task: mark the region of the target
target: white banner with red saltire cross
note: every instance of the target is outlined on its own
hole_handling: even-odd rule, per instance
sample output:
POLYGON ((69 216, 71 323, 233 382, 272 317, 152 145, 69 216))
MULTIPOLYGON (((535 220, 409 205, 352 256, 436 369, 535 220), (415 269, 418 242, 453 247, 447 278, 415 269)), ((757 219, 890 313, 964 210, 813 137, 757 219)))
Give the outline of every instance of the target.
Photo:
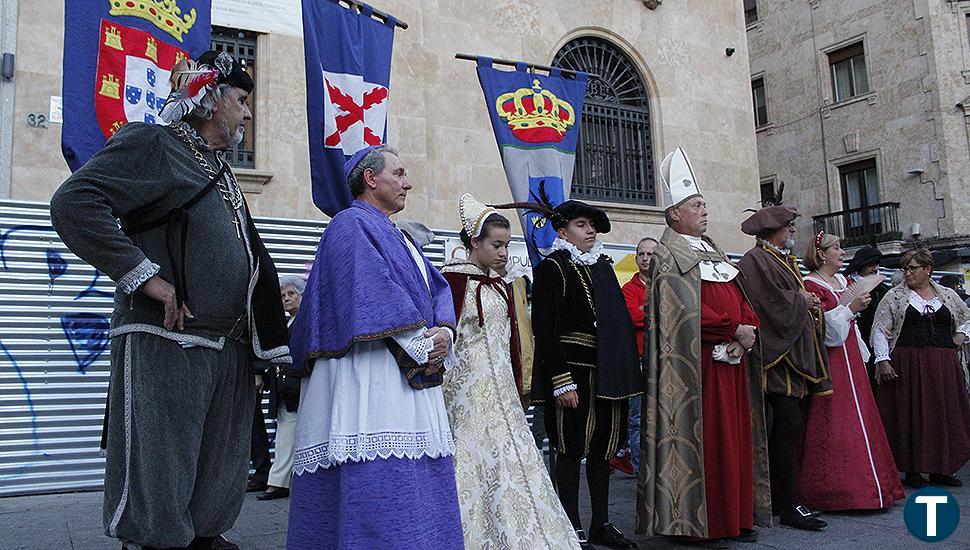
POLYGON ((344 162, 356 152, 368 146, 382 144, 385 138, 391 57, 395 19, 389 16, 385 22, 374 18, 372 9, 364 3, 358 12, 340 5, 336 0, 303 0, 303 14, 307 91, 307 112, 313 201, 319 209, 331 216, 350 205, 352 199, 343 170, 344 162))

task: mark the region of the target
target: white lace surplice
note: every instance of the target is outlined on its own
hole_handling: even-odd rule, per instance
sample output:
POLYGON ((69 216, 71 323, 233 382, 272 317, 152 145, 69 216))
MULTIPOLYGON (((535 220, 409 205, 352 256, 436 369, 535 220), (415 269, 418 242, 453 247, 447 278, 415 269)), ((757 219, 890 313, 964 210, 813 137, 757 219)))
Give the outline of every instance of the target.
MULTIPOLYGON (((466 289, 461 317, 458 321, 457 366, 445 374, 444 396, 456 443, 455 472, 466 548, 498 548, 531 550, 537 548, 579 548, 578 540, 553 488, 541 455, 536 447, 519 400, 512 372, 510 353, 510 322, 507 303, 496 286, 486 286, 481 293, 485 324, 480 328, 476 298, 479 282, 470 278, 466 289)), ((446 265, 444 271, 481 274, 473 265, 463 263, 456 265, 446 265)))
MULTIPOLYGON (((391 457, 415 459, 425 457, 436 458, 453 455, 455 450, 440 386, 418 390, 409 386, 395 360, 382 341, 357 343, 347 355, 339 358, 317 359, 310 377, 302 382, 300 407, 295 436, 294 476, 351 461, 386 459, 391 457)), ((426 363, 428 353, 433 346, 429 339, 423 338, 424 328, 396 335, 394 339, 420 364, 426 363)), ((409 241, 405 241, 427 284, 428 278, 421 257, 409 241)), ((455 366, 455 357, 452 351, 445 359, 445 369, 455 366)))

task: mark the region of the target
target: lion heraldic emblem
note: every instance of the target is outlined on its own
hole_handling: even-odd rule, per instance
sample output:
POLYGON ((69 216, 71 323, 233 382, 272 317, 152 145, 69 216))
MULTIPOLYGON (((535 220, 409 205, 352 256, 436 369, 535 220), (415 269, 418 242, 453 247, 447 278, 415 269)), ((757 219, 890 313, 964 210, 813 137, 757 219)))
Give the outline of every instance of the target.
POLYGON ((520 140, 531 143, 561 142, 569 128, 575 124, 576 117, 573 107, 567 102, 558 98, 555 94, 542 88, 539 79, 534 79, 531 88, 521 88, 515 91, 499 95, 496 100, 496 110, 499 117, 507 122, 513 136, 520 140))

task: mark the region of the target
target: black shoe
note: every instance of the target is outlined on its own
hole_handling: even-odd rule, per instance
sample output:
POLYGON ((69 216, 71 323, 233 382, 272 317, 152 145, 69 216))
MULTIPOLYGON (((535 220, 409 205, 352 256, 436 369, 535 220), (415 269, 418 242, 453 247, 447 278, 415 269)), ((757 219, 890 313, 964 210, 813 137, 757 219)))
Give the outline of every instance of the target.
POLYGON ((287 488, 277 488, 273 491, 264 491, 257 494, 256 497, 259 500, 263 501, 283 498, 287 498, 290 494, 290 490, 287 488))
POLYGON ((620 550, 629 550, 638 548, 637 544, 625 538, 621 532, 610 522, 598 527, 591 527, 590 531, 589 540, 591 543, 608 547, 620 550))
POLYGON ((929 474, 929 483, 936 485, 939 485, 953 487, 963 487, 963 482, 954 476, 939 474, 929 474))
POLYGON ((780 524, 798 529, 807 530, 821 530, 827 526, 826 522, 813 516, 811 511, 803 506, 797 506, 788 513, 782 513, 780 517, 780 524))
POLYGON ((247 483, 246 492, 255 492, 264 491, 267 487, 267 482, 261 482, 254 480, 249 480, 247 483))
POLYGON ((730 537, 729 540, 734 542, 749 543, 754 543, 758 541, 758 534, 756 530, 750 529, 746 529, 742 528, 740 534, 734 537, 730 537))
POLYGON ((928 485, 927 481, 918 473, 911 473, 913 472, 905 474, 903 481, 903 484, 915 489, 922 489, 928 485))
POLYGON ((581 550, 595 550, 595 548, 588 542, 587 537, 583 529, 576 529, 575 531, 576 535, 579 540, 581 550))

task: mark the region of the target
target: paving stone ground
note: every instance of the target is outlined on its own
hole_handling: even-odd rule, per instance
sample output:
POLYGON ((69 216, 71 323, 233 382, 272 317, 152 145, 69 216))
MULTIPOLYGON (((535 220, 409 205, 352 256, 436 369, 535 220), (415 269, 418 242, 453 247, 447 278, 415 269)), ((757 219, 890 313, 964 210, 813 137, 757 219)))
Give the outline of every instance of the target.
MULTIPOLYGON (((118 549, 120 544, 104 536, 101 525, 101 492, 82 492, 76 493, 0 498, 0 550, 29 549, 118 549)), ((906 549, 923 547, 944 548, 970 548, 970 512, 962 514, 962 521, 956 532, 945 541, 933 545, 921 542, 909 534, 903 522, 903 503, 898 503, 887 511, 825 514, 829 527, 823 532, 805 532, 779 526, 769 529, 759 529, 759 543, 733 545, 740 550, 756 550, 764 548, 861 549, 906 549)), ((247 495, 242 511, 233 529, 225 535, 245 550, 284 548, 285 544, 289 499, 259 502, 252 493, 247 495)), ((617 474, 612 478, 610 507, 611 519, 623 532, 632 535, 635 497, 635 479, 617 474)), ((667 539, 633 537, 644 548, 669 548, 675 546, 667 539)), ((950 490, 966 511, 970 509, 970 488, 964 487, 950 490)), ((961 477, 970 483, 970 466, 961 471, 961 477)), ((584 497, 583 516, 588 522, 589 513, 588 504, 584 497)))

